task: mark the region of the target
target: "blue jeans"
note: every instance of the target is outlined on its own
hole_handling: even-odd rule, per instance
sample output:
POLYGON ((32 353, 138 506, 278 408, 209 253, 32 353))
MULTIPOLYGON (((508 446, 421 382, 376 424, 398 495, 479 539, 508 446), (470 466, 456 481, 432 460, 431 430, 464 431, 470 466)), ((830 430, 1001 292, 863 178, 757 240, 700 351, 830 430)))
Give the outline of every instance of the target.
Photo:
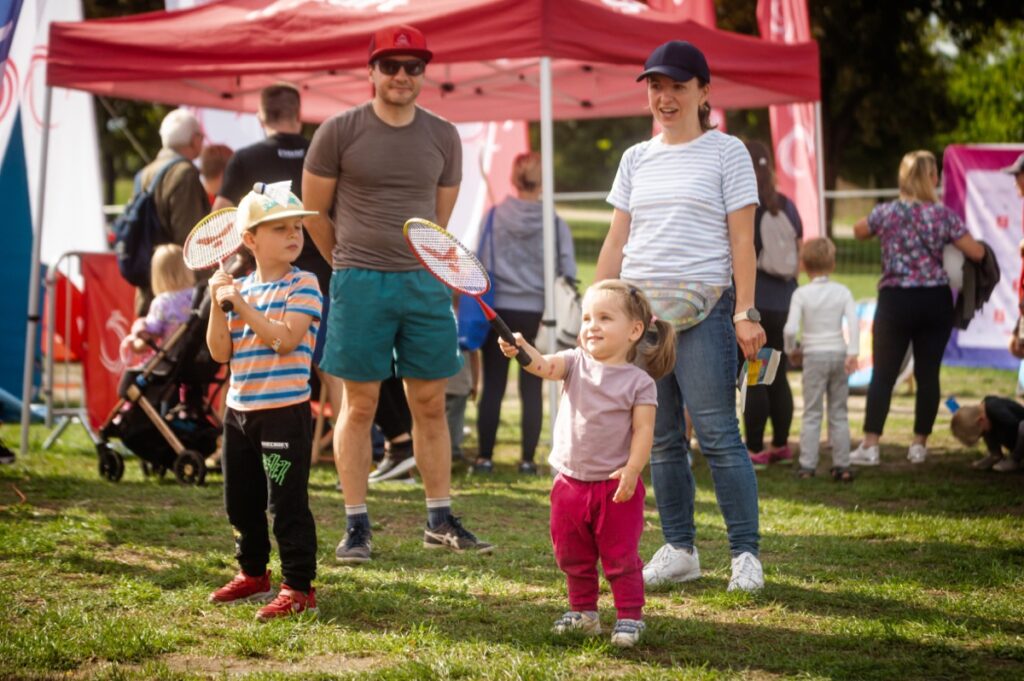
POLYGON ((652 481, 665 541, 675 546, 688 548, 694 545, 696 530, 694 524, 695 482, 687 458, 687 444, 685 440, 684 405, 688 408, 702 452, 710 467, 718 503, 725 520, 732 556, 748 551, 756 556, 759 552, 758 494, 756 476, 740 434, 736 411, 736 337, 732 319, 735 297, 734 289, 728 289, 709 316, 698 325, 679 333, 675 371, 657 382, 658 404, 651 460, 652 481))

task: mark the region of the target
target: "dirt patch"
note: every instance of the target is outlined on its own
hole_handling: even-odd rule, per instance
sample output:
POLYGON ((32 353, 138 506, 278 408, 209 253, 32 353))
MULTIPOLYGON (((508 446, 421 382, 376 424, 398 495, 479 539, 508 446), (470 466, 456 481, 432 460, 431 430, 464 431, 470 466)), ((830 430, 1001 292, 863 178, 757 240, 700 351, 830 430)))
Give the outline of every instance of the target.
POLYGON ((330 653, 319 655, 310 655, 294 661, 285 661, 262 658, 209 657, 184 654, 172 654, 155 659, 165 664, 169 670, 176 672, 214 676, 238 676, 254 673, 277 673, 332 674, 368 671, 374 669, 379 662, 377 658, 350 656, 338 653, 330 653))

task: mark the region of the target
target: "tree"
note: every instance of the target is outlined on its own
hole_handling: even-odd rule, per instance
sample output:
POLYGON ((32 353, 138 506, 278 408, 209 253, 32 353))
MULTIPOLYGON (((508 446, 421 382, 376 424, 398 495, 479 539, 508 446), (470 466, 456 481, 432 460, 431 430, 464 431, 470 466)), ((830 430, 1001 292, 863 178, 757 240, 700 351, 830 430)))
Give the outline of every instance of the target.
POLYGON ((944 143, 989 142, 1024 142, 1024 46, 1024 20, 1010 23, 999 22, 991 34, 981 39, 973 48, 961 52, 950 68, 948 93, 952 104, 958 112, 957 124, 950 132, 939 134, 938 139, 944 143))

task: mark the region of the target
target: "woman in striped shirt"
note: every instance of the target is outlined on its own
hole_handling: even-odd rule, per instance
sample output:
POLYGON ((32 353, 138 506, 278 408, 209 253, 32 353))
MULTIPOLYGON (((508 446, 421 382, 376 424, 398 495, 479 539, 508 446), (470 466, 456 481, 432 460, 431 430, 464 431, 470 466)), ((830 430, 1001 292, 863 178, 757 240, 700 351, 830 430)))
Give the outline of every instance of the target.
POLYGON ((695 542, 694 509, 695 488, 684 436, 684 405, 688 408, 703 453, 711 468, 719 505, 726 523, 732 556, 732 576, 728 589, 752 591, 763 587, 763 573, 759 558, 758 502, 756 477, 739 431, 735 404, 736 343, 746 357, 753 357, 766 341, 754 304, 755 258, 752 223, 759 196, 750 156, 741 140, 712 129, 708 99, 711 76, 703 53, 688 42, 672 40, 654 50, 638 80, 646 80, 649 105, 662 133, 625 151, 608 200, 614 208, 612 222, 598 260, 596 280, 620 277, 644 289, 658 317, 674 323, 679 335, 675 370, 658 382, 658 406, 651 462, 653 484, 666 542, 643 570, 646 585, 694 580, 701 575, 695 542))

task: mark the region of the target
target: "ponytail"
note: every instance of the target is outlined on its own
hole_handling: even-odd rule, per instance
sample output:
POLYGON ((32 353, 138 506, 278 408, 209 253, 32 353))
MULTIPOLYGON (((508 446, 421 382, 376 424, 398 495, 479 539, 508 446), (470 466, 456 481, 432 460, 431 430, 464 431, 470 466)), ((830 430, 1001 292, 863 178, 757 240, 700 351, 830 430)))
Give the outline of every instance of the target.
POLYGON ((676 360, 676 337, 674 328, 669 322, 655 318, 648 330, 647 338, 642 347, 641 353, 645 369, 656 381, 674 371, 676 360))

